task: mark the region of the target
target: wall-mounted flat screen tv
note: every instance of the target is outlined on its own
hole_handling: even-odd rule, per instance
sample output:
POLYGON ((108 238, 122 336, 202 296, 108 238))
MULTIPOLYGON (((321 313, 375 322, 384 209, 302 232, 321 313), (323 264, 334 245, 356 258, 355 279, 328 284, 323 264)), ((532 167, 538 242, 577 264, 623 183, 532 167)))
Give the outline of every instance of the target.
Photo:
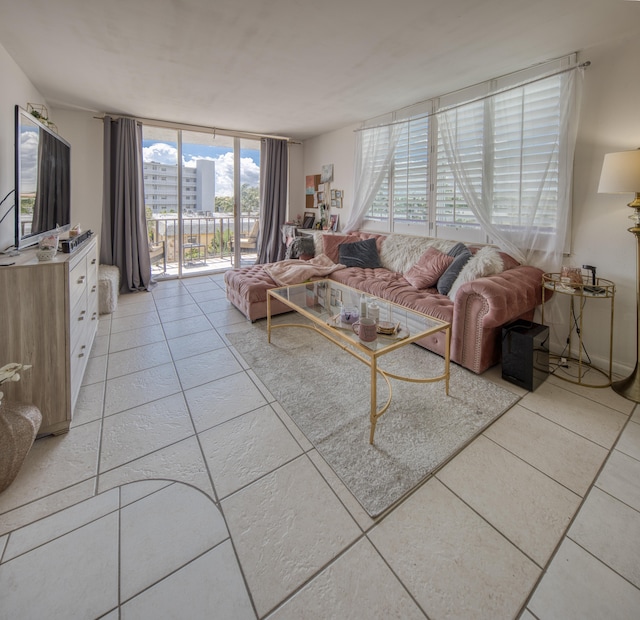
POLYGON ((52 234, 57 229, 61 232, 68 231, 71 225, 70 192, 70 145, 56 133, 25 110, 16 105, 15 158, 16 184, 16 193, 15 246, 20 249, 36 244, 42 239, 52 234))

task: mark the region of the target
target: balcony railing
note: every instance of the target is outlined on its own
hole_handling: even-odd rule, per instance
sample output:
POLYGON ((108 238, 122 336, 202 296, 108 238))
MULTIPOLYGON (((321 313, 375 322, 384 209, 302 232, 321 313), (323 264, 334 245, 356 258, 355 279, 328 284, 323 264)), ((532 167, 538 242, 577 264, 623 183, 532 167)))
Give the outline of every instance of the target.
MULTIPOLYGON (((195 215, 185 215, 182 219, 182 256, 179 255, 181 244, 178 243, 180 233, 179 218, 175 215, 155 215, 147 221, 147 225, 150 243, 152 247, 152 261, 154 265, 154 273, 160 266, 160 271, 170 275, 177 273, 180 261, 186 267, 200 271, 233 266, 234 217, 224 214, 207 213, 195 215)), ((240 215, 240 236, 247 236, 252 229, 259 215, 240 215)), ((252 262, 257 258, 255 249, 242 249, 242 259, 252 262)))

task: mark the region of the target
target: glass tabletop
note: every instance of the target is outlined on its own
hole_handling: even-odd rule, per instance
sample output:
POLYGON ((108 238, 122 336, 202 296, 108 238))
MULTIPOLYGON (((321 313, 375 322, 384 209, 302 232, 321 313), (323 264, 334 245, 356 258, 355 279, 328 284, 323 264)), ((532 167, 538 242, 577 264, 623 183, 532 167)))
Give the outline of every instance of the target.
POLYGON ((320 280, 312 282, 272 289, 268 293, 317 323, 333 328, 349 341, 376 351, 395 345, 400 341, 411 342, 447 327, 448 323, 385 300, 331 280, 320 280), (358 322, 363 307, 365 307, 367 316, 377 318, 378 322, 377 339, 371 342, 362 342, 354 330, 353 324, 358 322))

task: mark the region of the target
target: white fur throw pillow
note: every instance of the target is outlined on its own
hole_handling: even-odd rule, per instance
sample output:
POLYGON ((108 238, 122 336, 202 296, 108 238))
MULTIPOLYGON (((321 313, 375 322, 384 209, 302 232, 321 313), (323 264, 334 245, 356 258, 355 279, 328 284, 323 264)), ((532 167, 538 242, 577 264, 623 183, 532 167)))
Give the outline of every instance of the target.
POLYGON ((383 245, 380 251, 380 260, 383 267, 397 273, 406 273, 421 257, 427 249, 432 247, 444 253, 445 253, 456 243, 448 240, 398 234, 391 234, 386 237, 383 245))
POLYGON ((489 246, 484 246, 474 254, 462 269, 452 286, 448 295, 451 300, 454 300, 458 290, 462 284, 469 282, 478 278, 500 273, 504 270, 504 264, 499 252, 496 248, 489 246))

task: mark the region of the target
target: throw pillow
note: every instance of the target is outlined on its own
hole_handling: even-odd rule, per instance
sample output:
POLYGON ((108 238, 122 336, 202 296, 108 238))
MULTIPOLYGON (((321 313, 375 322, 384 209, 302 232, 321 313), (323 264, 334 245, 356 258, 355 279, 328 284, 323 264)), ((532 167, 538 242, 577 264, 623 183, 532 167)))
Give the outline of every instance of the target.
POLYGON ((504 271, 514 268, 522 264, 519 262, 509 254, 500 251, 499 254, 503 261, 504 267, 504 271))
POLYGON ((437 283, 437 289, 440 294, 444 295, 448 295, 450 290, 462 269, 472 256, 468 248, 463 243, 457 243, 448 253, 449 256, 455 256, 453 261, 439 279, 437 283))
POLYGON ((462 284, 483 277, 502 272, 504 269, 504 264, 499 252, 496 248, 486 246, 481 249, 466 263, 453 284, 449 292, 450 299, 454 300, 457 292, 462 284))
POLYGON ((450 256, 456 257, 467 252, 471 251, 464 243, 458 242, 446 253, 450 256))
POLYGON ((307 260, 314 257, 315 253, 314 238, 304 236, 306 237, 297 237, 292 240, 286 249, 285 258, 288 259, 292 259, 299 258, 303 260, 307 260), (302 258, 306 256, 307 258, 302 258))
POLYGON ((443 253, 434 248, 428 248, 419 259, 404 275, 405 279, 414 287, 418 289, 425 289, 435 286, 441 276, 453 261, 454 257, 443 253))
POLYGON ((339 263, 349 267, 371 268, 372 269, 381 267, 380 261, 375 238, 350 243, 343 243, 338 247, 339 253, 339 263))
POLYGON ((340 235, 322 234, 323 248, 323 253, 331 259, 335 263, 339 263, 339 244, 354 242, 358 240, 358 238, 353 236, 345 235, 340 235))

